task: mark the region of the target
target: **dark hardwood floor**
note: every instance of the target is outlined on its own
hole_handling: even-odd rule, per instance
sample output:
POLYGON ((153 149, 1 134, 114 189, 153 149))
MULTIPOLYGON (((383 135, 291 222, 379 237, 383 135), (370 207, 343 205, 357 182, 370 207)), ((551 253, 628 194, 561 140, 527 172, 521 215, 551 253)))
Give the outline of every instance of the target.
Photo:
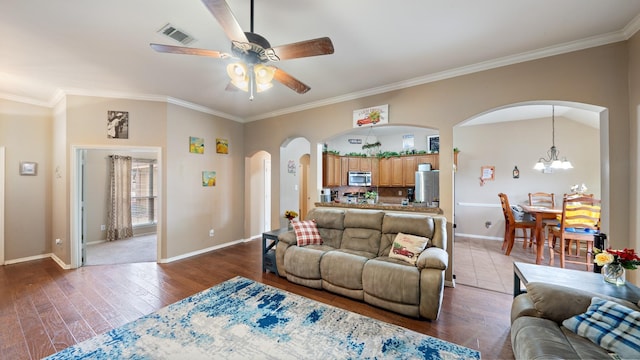
POLYGON ((293 284, 271 273, 262 273, 260 260, 261 245, 259 239, 168 264, 144 263, 86 267, 76 270, 63 270, 54 261, 47 259, 4 266, 0 266, 0 359, 38 359, 99 334, 238 275, 280 288, 312 299, 481 351, 483 359, 513 359, 509 334, 509 313, 512 299, 510 295, 462 285, 445 289, 442 312, 438 321, 417 320, 377 308, 324 291, 311 289, 293 284))

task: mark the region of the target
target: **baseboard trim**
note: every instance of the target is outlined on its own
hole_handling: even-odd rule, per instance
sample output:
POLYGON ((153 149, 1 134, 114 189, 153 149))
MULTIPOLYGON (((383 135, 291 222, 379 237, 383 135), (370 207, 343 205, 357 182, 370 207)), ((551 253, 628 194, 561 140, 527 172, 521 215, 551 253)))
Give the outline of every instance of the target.
POLYGON ((250 241, 246 239, 241 239, 239 240, 233 241, 217 245, 199 250, 187 253, 173 257, 169 258, 163 259, 158 260, 158 263, 170 263, 179 260, 185 259, 194 256, 199 255, 230 246, 238 244, 243 242, 250 241))
POLYGON ((72 265, 64 263, 64 261, 59 258, 56 254, 52 253, 51 256, 52 259, 62 268, 66 270, 70 270, 72 265))
POLYGON ((494 240, 503 241, 504 239, 503 237, 487 236, 472 234, 456 233, 455 236, 471 238, 475 238, 487 240, 494 240))
POLYGON ((14 259, 10 260, 5 260, 4 265, 8 265, 25 262, 36 260, 44 259, 47 258, 51 258, 53 254, 52 253, 48 253, 46 254, 36 255, 27 257, 14 259))

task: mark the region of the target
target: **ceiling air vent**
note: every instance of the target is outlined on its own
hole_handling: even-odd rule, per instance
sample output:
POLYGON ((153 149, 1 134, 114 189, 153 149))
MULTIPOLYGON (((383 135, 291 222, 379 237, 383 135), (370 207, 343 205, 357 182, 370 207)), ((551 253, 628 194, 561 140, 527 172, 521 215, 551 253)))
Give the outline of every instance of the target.
POLYGON ((194 41, 195 39, 181 30, 168 23, 160 29, 158 33, 162 34, 174 40, 175 40, 184 45, 187 45, 194 41))

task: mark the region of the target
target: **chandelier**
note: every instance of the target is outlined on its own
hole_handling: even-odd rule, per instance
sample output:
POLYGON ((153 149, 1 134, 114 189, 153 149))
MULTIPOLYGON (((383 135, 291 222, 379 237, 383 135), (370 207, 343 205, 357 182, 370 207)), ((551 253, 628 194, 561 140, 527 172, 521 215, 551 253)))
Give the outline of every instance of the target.
POLYGON ((572 164, 564 156, 563 160, 558 159, 560 153, 557 149, 555 145, 555 108, 552 104, 552 144, 551 148, 547 152, 547 158, 540 158, 533 168, 536 170, 544 170, 548 168, 555 169, 569 169, 573 168, 572 164))

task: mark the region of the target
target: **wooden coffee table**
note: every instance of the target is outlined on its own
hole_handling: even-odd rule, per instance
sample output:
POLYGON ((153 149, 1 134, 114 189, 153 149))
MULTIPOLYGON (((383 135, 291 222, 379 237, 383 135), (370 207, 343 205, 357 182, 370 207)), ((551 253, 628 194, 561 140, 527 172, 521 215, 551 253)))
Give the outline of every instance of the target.
POLYGON ((626 300, 637 304, 640 300, 640 288, 627 282, 624 286, 618 286, 604 282, 602 275, 592 272, 558 268, 553 267, 519 262, 514 262, 514 297, 526 291, 521 288, 521 284, 526 285, 530 282, 538 282, 554 284, 614 297, 626 300))

